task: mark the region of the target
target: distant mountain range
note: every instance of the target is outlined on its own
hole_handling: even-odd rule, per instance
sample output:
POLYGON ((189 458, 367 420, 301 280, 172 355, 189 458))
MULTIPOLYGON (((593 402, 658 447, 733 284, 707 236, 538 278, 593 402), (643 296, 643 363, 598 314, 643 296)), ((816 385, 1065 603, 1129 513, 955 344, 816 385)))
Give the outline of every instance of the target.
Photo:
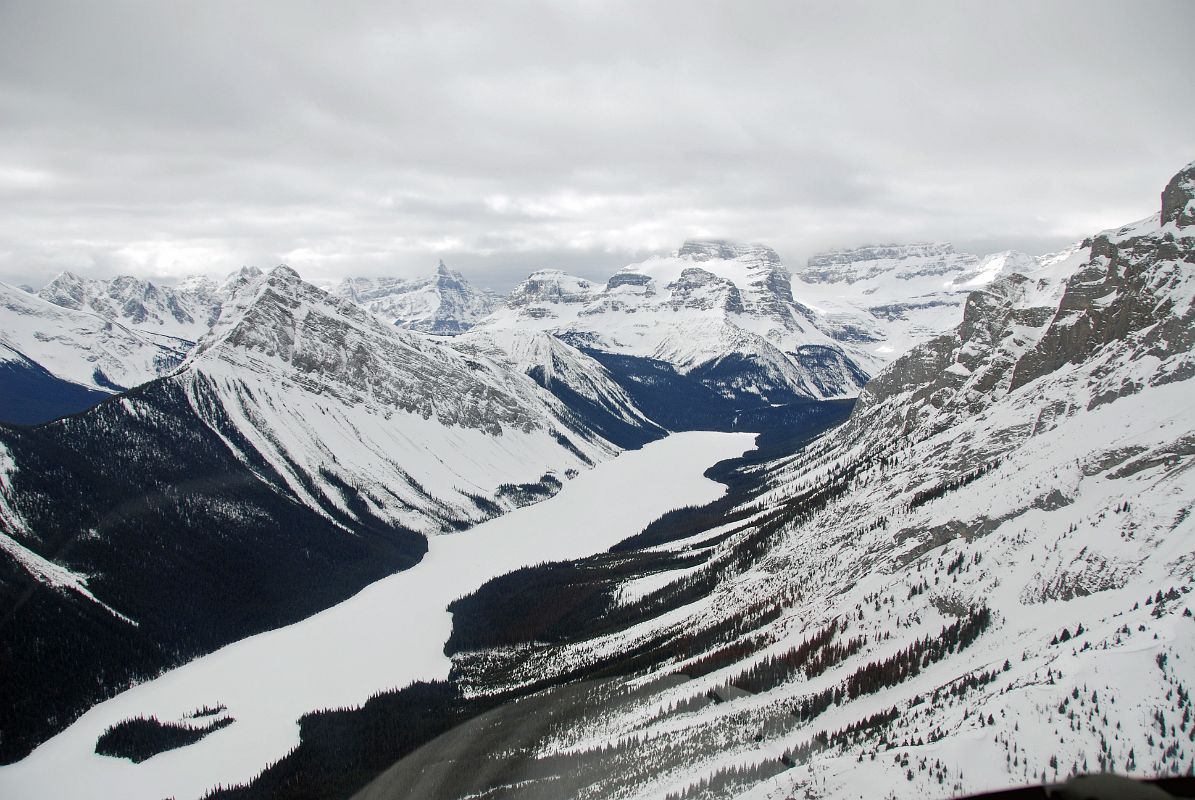
MULTIPOLYGON (((456 336, 473 331, 547 334, 598 361, 644 413, 666 428, 758 429, 785 424, 793 406, 812 400, 854 397, 867 379, 898 354, 956 322, 967 292, 1011 271, 1030 267, 1038 261, 1018 252, 983 257, 959 254, 946 244, 869 247, 818 255, 793 276, 770 247, 713 240, 687 242, 673 255, 631 264, 600 285, 553 270, 535 272, 504 298, 475 288, 441 262, 434 276, 426 279, 349 278, 331 293, 362 306, 395 327, 441 336, 456 336)), ((171 288, 126 276, 99 282, 65 272, 37 293, 40 298, 79 315, 22 312, 25 321, 11 323, 9 372, 24 371, 26 384, 46 387, 23 392, 24 410, 0 401, 0 420, 41 422, 91 405, 103 396, 169 372, 220 319, 225 305, 241 285, 261 275, 247 267, 221 281, 192 277, 171 288), (105 344, 86 329, 118 324, 126 359, 105 361, 105 344), (51 353, 31 341, 73 341, 68 353, 51 353), (37 391, 48 398, 44 404, 26 402, 37 391), (64 383, 48 384, 44 373, 64 383)), ((4 287, 10 305, 31 303, 26 292, 4 287)))

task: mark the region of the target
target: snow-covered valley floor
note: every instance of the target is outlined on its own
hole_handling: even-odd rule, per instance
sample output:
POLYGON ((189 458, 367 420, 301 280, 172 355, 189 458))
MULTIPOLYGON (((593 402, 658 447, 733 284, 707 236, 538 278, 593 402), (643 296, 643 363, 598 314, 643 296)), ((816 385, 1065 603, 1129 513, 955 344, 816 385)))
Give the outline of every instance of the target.
POLYGON ((577 558, 598 552, 635 533, 664 512, 680 506, 707 502, 723 494, 724 487, 702 476, 716 462, 739 455, 751 447, 753 434, 680 433, 602 464, 570 481, 555 497, 497 518, 463 533, 433 538, 426 558, 415 567, 375 583, 343 603, 296 624, 245 639, 127 691, 95 707, 19 763, 0 769, 0 796, 7 798, 177 798, 197 798, 216 785, 243 783, 298 744, 298 718, 309 710, 358 705, 376 692, 418 680, 447 678, 450 662, 442 653, 452 625, 446 605, 493 577, 532 563, 577 558), (97 737, 110 725, 140 715, 179 722, 200 708, 224 706, 235 722, 192 745, 162 753, 139 764, 94 754, 97 737))

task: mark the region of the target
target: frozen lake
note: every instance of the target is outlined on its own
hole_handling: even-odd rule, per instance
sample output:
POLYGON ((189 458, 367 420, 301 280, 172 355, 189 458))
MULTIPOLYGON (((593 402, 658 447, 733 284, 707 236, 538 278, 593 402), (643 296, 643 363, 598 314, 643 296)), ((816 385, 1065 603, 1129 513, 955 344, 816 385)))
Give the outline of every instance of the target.
POLYGON ((755 435, 691 432, 674 435, 618 457, 574 478, 553 498, 513 512, 462 533, 433 538, 426 557, 418 566, 374 583, 349 600, 294 625, 246 638, 125 692, 91 709, 70 727, 17 764, 0 768, 0 796, 8 798, 109 798, 157 800, 198 798, 216 785, 244 783, 298 744, 298 718, 313 709, 359 705, 377 691, 405 685, 416 679, 446 679, 451 662, 442 653, 452 625, 447 603, 474 590, 489 579, 529 564, 582 557, 607 549, 671 508, 714 500, 725 488, 701 475, 710 465, 750 450, 755 435), (222 705, 236 722, 190 746, 162 753, 140 764, 94 754, 96 739, 108 726, 137 715, 154 715, 160 720, 180 720, 200 707, 222 705))

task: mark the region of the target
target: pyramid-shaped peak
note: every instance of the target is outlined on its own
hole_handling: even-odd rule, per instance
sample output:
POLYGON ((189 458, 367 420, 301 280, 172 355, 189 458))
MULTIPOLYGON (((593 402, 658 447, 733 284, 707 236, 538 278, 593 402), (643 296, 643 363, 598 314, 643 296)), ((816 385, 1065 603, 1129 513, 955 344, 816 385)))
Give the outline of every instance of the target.
POLYGON ((270 278, 284 280, 289 282, 294 281, 301 280, 299 274, 292 268, 285 264, 281 264, 270 270, 270 278))

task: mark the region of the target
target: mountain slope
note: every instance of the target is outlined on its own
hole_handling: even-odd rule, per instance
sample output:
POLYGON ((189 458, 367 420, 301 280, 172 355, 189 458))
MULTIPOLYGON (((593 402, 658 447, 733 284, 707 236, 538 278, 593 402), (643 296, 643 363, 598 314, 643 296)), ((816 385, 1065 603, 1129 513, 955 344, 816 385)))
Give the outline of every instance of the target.
POLYGON ((499 306, 501 300, 491 292, 475 290, 459 272, 449 270, 441 260, 434 276, 428 279, 409 280, 394 278, 348 278, 336 287, 334 294, 359 304, 398 327, 439 335, 456 335, 468 330, 499 306))
POLYGON ((74 417, 31 429, 1 429, 0 531, 5 593, 16 611, 5 620, 5 706, 22 712, 7 718, 0 745, 9 760, 77 714, 82 707, 134 678, 257 631, 294 621, 342 599, 368 583, 418 560, 425 547, 421 534, 448 532, 549 495, 574 472, 618 452, 530 378, 480 355, 469 355, 383 324, 366 311, 303 283, 291 269, 280 268, 243 286, 226 304, 219 322, 178 371, 74 417), (47 614, 65 620, 47 628, 47 614))

